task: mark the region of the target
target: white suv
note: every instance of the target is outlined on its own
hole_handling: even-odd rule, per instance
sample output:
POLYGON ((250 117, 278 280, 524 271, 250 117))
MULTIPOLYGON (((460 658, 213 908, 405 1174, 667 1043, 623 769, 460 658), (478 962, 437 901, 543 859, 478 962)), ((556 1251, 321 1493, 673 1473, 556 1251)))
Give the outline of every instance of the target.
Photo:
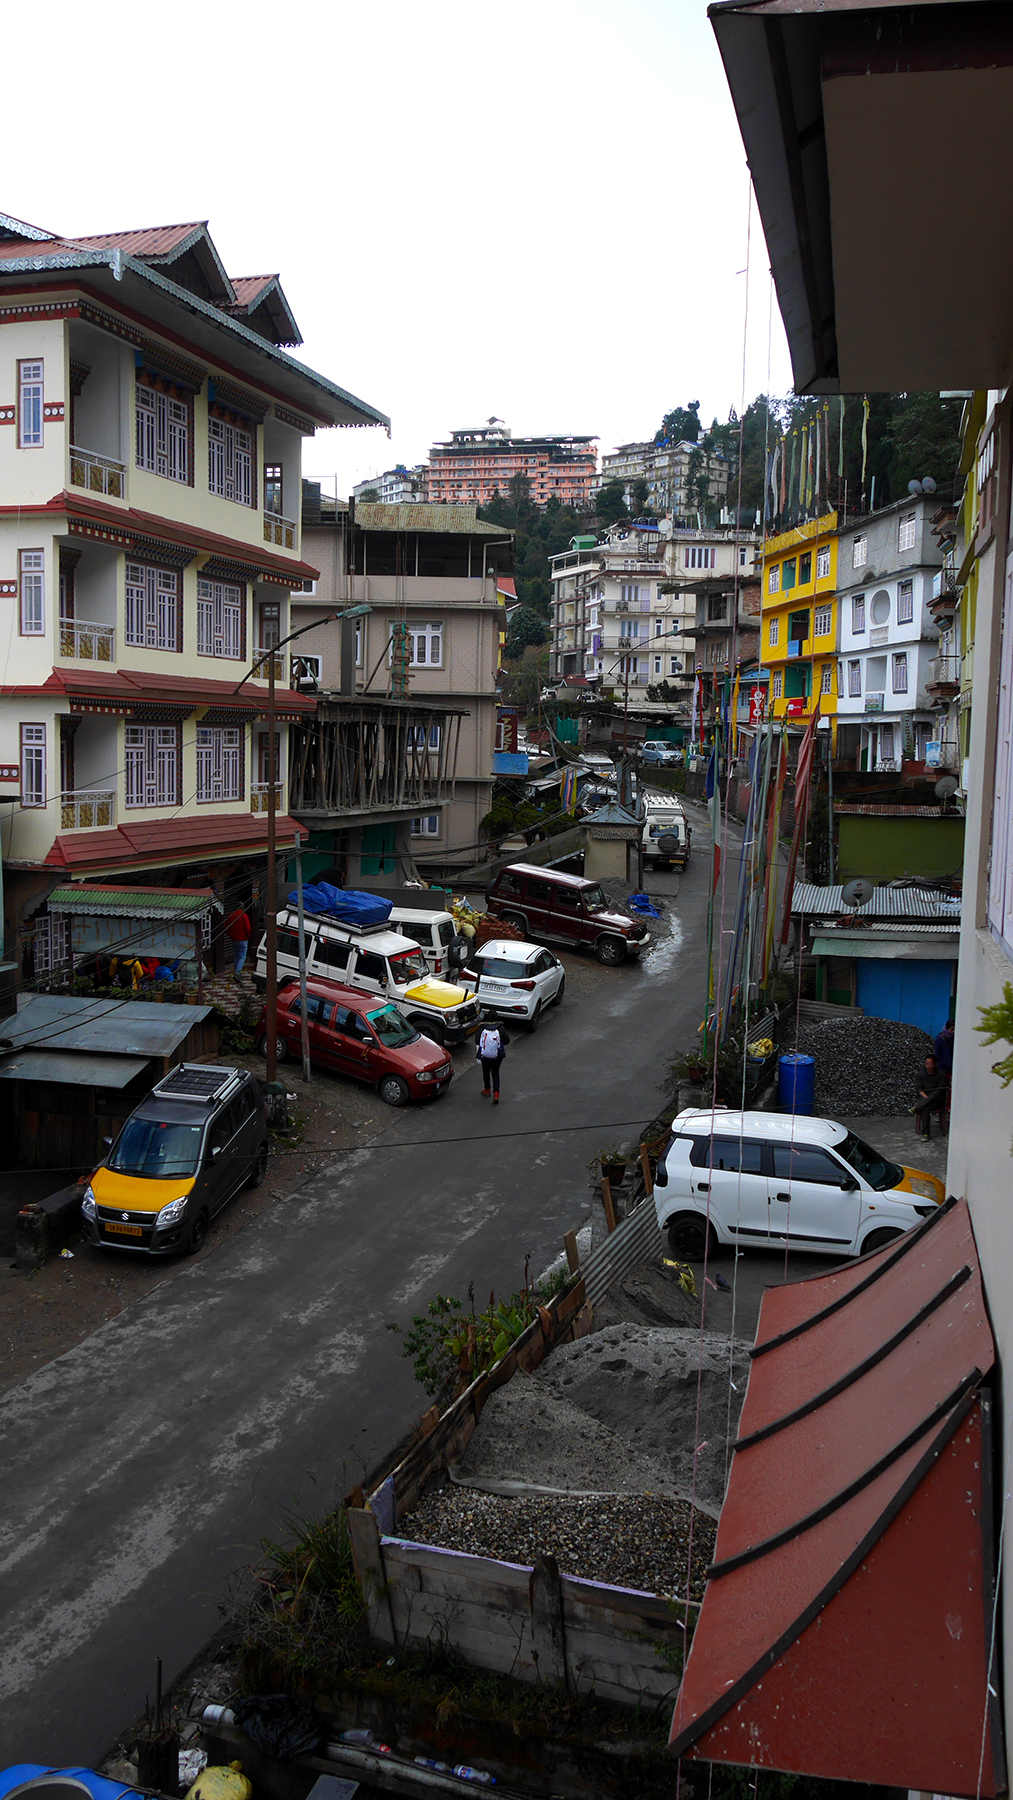
POLYGON ((944 1185, 930 1174, 891 1162, 837 1122, 781 1114, 705 1109, 684 1110, 673 1122, 673 1140, 662 1158, 654 1181, 658 1223, 667 1233, 673 1257, 699 1262, 719 1245, 785 1247, 840 1257, 871 1252, 915 1226, 944 1200, 944 1185))
POLYGON ((545 1006, 561 1004, 565 988, 565 972, 559 959, 542 946, 511 940, 490 940, 470 956, 468 968, 462 972, 462 978, 476 981, 476 998, 484 1016, 519 1020, 535 1031, 545 1006))

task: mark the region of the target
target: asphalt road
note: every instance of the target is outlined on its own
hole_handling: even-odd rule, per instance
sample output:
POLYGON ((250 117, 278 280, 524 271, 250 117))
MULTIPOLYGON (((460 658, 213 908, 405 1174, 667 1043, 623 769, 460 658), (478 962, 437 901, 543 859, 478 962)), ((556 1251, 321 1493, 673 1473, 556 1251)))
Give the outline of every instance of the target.
POLYGON ((684 877, 651 876, 651 887, 679 894, 670 932, 643 963, 614 970, 548 1015, 534 1038, 517 1033, 505 1064, 502 1105, 494 1111, 479 1096, 478 1068, 460 1051, 455 1086, 436 1106, 391 1114, 381 1143, 343 1157, 197 1265, 188 1266, 5 1397, 0 1435, 4 1502, 0 1533, 0 1765, 21 1760, 88 1765, 106 1750, 152 1689, 155 1655, 163 1656, 167 1680, 183 1669, 216 1627, 230 1572, 254 1559, 262 1537, 281 1535, 283 1512, 321 1512, 402 1436, 426 1403, 386 1323, 423 1309, 434 1293, 510 1291, 522 1284, 526 1252, 535 1272, 556 1256, 563 1231, 581 1220, 588 1201, 586 1162, 609 1137, 629 1135, 656 1113, 663 1061, 688 1041, 699 1019, 704 983, 707 835, 700 815, 693 821, 696 852, 684 877))

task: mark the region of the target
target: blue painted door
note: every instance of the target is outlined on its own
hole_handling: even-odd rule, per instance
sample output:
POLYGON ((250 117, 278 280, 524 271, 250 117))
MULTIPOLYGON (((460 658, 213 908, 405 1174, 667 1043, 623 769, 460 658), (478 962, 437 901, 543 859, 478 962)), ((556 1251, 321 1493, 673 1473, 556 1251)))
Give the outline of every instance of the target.
POLYGON ((951 1013, 952 962, 939 960, 870 959, 856 960, 856 1002, 868 1015, 914 1024, 935 1037, 951 1013))

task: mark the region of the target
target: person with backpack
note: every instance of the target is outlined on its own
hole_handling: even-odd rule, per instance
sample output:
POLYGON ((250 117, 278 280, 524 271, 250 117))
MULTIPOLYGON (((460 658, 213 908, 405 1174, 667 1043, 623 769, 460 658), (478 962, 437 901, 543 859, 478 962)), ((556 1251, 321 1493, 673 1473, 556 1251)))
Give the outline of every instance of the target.
POLYGON ((482 1066, 483 1080, 483 1097, 489 1097, 491 1088, 493 1105, 499 1104, 499 1075, 501 1063, 510 1040, 505 1028, 496 1021, 480 1030, 476 1054, 482 1066))

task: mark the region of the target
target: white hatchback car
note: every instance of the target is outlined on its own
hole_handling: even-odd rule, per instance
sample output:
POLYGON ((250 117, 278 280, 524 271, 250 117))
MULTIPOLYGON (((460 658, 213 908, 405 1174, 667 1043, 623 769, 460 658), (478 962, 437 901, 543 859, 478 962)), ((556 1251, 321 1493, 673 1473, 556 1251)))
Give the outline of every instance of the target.
POLYGON ((916 1225, 945 1199, 944 1185, 929 1173, 891 1162, 838 1122, 766 1112, 737 1112, 707 1109, 687 1109, 673 1120, 673 1140, 662 1158, 654 1181, 657 1216, 675 1258, 700 1261, 718 1245, 790 1248, 840 1257, 870 1253, 916 1225))
POLYGON ((561 1004, 565 988, 565 972, 559 958, 542 946, 514 940, 490 940, 472 954, 461 978, 473 980, 480 1011, 485 1016, 526 1023, 531 1031, 535 1029, 546 1006, 561 1004))

